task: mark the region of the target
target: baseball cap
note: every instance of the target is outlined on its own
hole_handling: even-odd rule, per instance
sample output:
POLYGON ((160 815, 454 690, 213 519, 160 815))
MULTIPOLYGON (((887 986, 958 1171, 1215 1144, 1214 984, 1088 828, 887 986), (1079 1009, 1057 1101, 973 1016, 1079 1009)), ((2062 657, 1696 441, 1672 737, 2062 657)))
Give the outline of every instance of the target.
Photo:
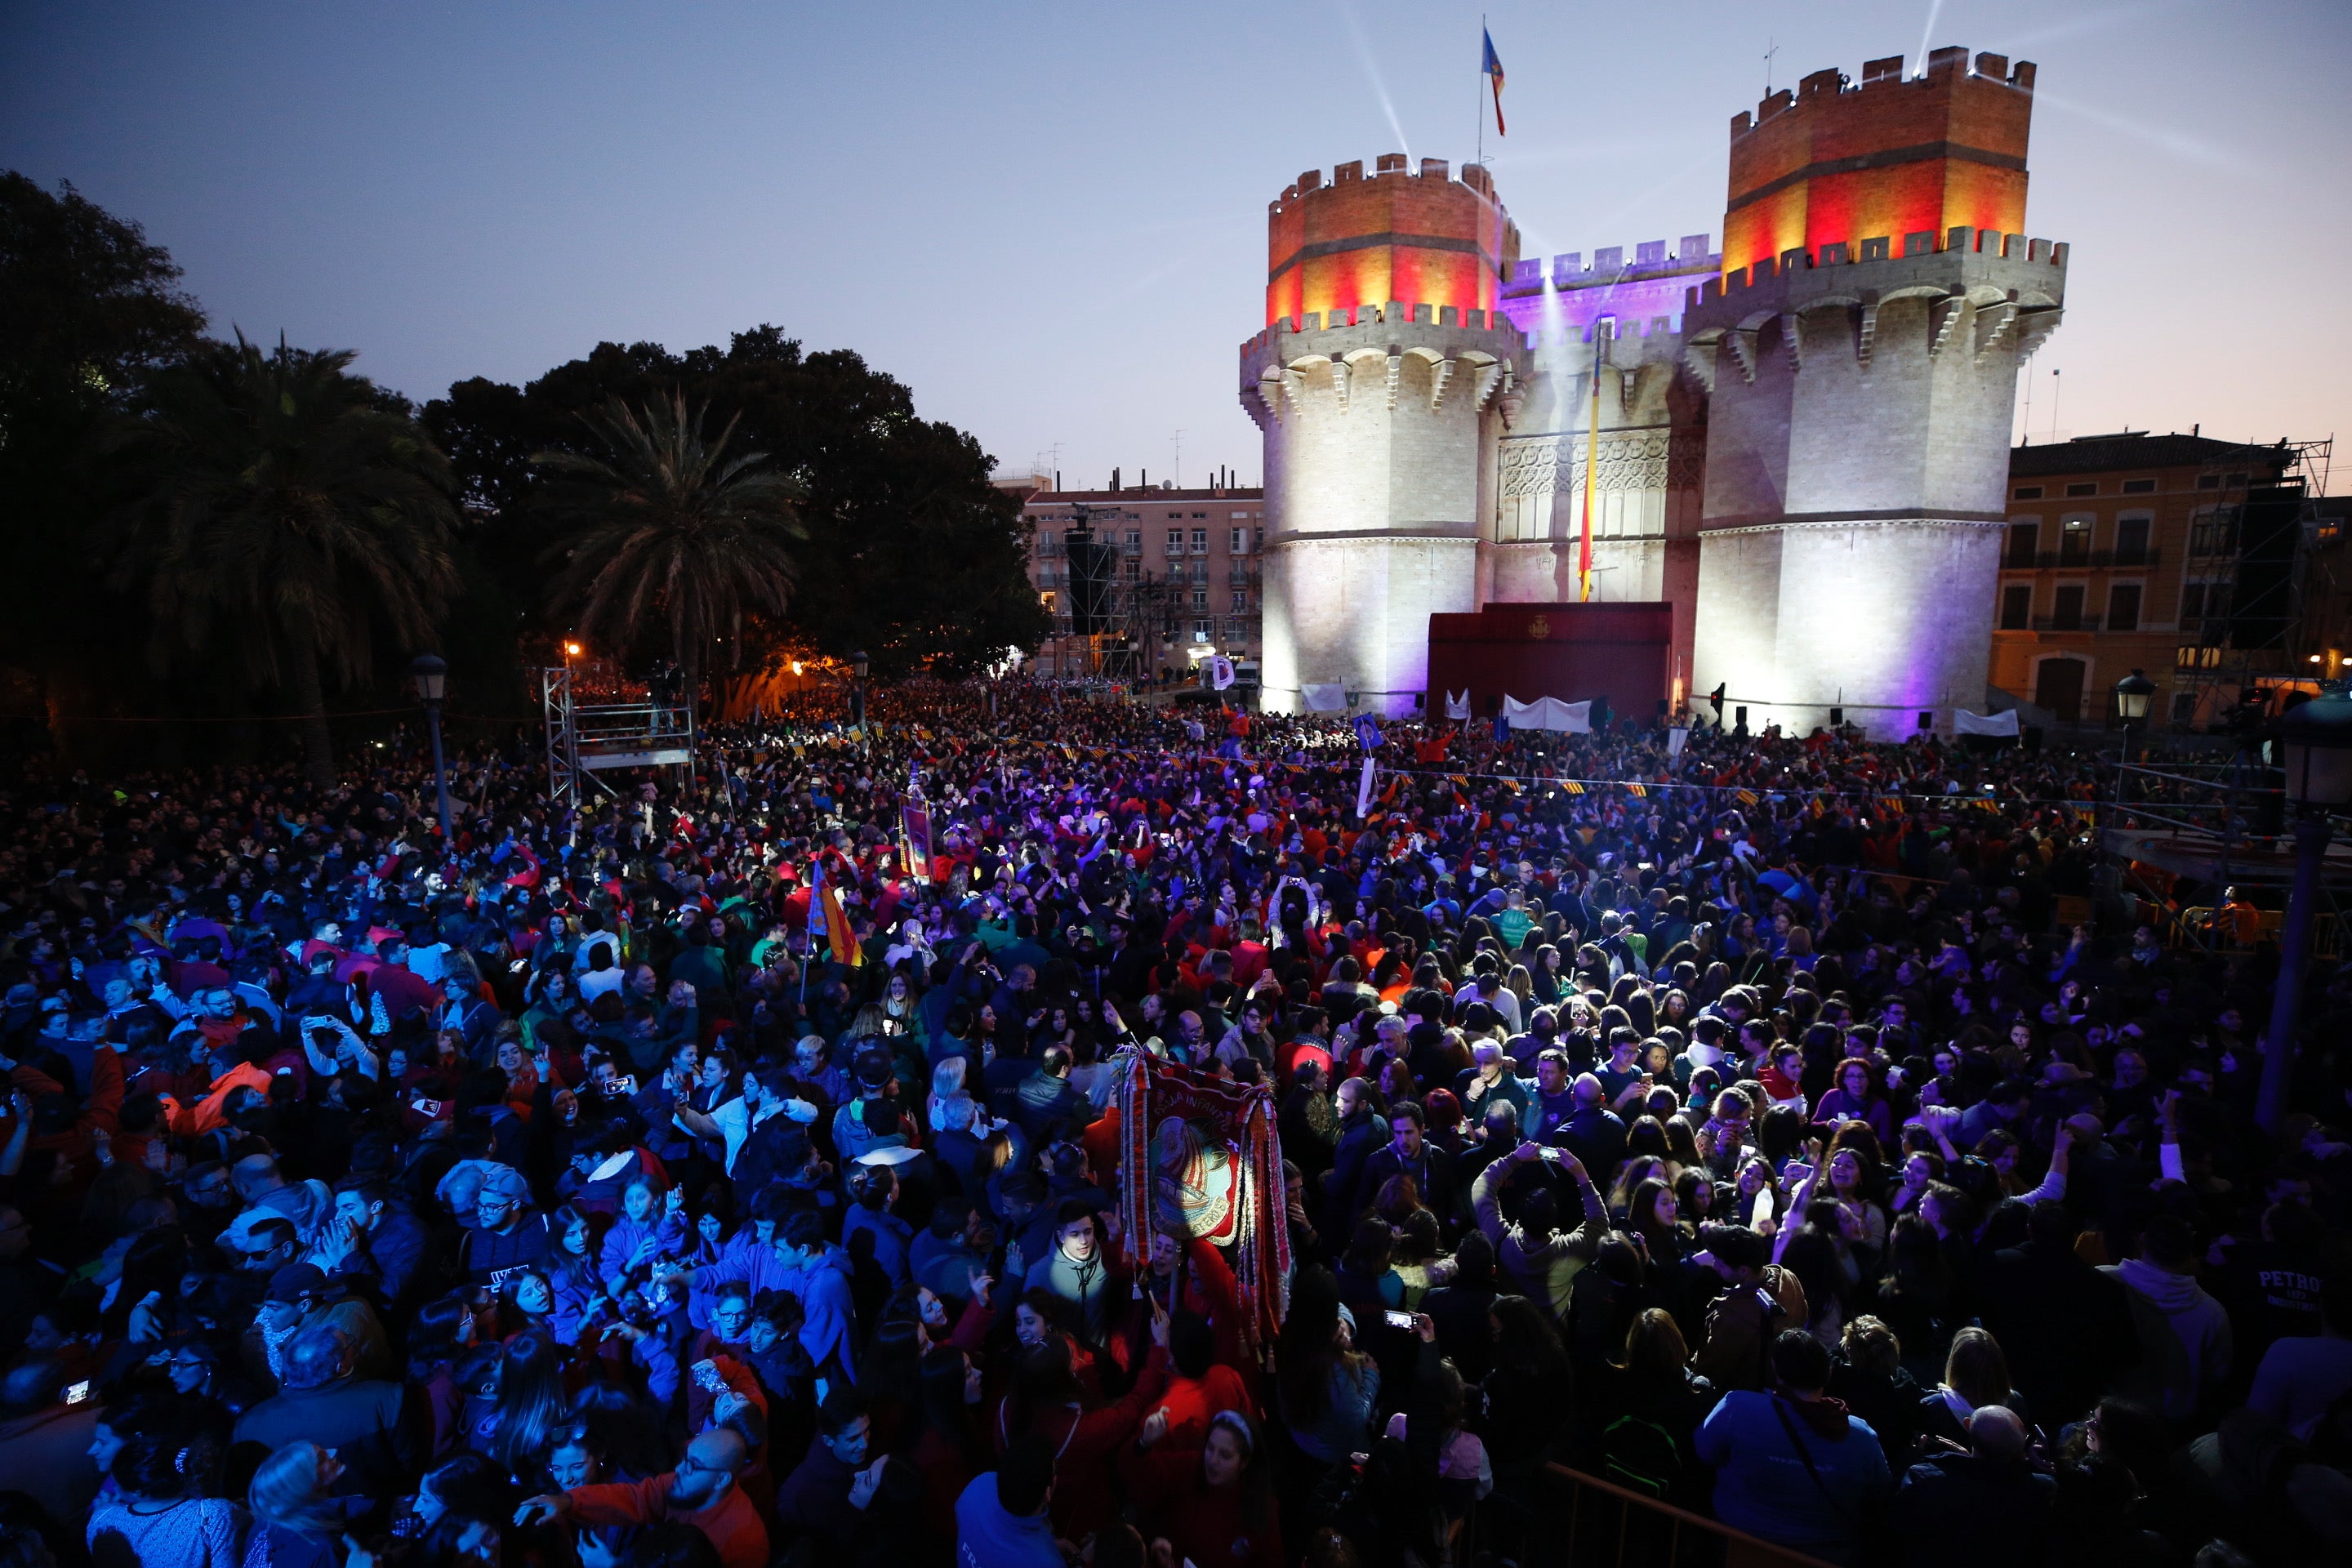
POLYGON ((271 1302, 291 1303, 330 1293, 330 1279, 320 1267, 308 1261, 284 1265, 271 1275, 266 1299, 271 1302))
POLYGON ((482 1183, 476 1196, 478 1202, 484 1197, 493 1197, 512 1203, 527 1203, 530 1199, 529 1184, 521 1174, 509 1166, 491 1166, 484 1172, 482 1183))

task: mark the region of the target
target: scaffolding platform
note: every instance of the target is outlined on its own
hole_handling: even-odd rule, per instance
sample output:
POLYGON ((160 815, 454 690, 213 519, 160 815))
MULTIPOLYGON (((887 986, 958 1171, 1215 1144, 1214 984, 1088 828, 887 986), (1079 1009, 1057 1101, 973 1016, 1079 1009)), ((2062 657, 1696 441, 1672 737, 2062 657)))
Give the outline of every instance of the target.
POLYGON ((692 700, 660 702, 648 690, 642 697, 624 688, 614 693, 618 700, 582 703, 575 671, 569 667, 541 668, 541 694, 551 798, 559 804, 576 805, 590 783, 611 797, 618 793, 595 776, 598 773, 637 768, 676 766, 686 770, 690 783, 695 759, 697 719, 692 700))

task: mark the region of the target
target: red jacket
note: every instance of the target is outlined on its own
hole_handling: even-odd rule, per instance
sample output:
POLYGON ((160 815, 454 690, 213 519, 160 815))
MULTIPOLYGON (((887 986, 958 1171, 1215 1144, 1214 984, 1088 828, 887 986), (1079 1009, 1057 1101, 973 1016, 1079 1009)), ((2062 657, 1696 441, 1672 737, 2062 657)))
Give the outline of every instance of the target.
POLYGON ((668 1498, 677 1478, 669 1472, 632 1484, 598 1484, 576 1488, 568 1493, 573 1521, 591 1525, 651 1522, 674 1519, 695 1526, 711 1542, 724 1568, 767 1568, 770 1552, 769 1532, 740 1485, 731 1486, 716 1502, 696 1510, 672 1509, 668 1498))
MULTIPOLYGON (((1166 1351, 1156 1346, 1131 1391, 1118 1402, 1090 1409, 1072 1405, 1038 1411, 1033 1415, 1033 1428, 1055 1448, 1058 1458, 1050 1514, 1057 1538, 1077 1541, 1108 1524, 1118 1513, 1112 1469, 1118 1452, 1131 1441, 1148 1413, 1154 1408, 1167 1380, 1166 1351)), ((1010 1441, 1009 1397, 1000 1402, 989 1424, 989 1439, 1001 1458, 1010 1441)))
POLYGON ((1179 1562, 1188 1561, 1199 1568, 1283 1568, 1279 1511, 1271 1494, 1261 1499, 1262 1513, 1253 1521, 1237 1488, 1209 1488, 1201 1475, 1201 1445, 1182 1447, 1164 1442, 1147 1453, 1130 1449, 1121 1470, 1145 1540, 1164 1537, 1170 1540, 1179 1562))

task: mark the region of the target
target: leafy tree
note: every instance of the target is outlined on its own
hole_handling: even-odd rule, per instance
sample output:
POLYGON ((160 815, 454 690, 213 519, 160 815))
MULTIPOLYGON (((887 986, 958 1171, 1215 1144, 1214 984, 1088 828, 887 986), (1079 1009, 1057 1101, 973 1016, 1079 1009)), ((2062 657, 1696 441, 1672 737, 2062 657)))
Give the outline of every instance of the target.
POLYGON ((529 454, 552 449, 589 455, 592 432, 576 416, 608 404, 680 395, 728 421, 803 489, 800 515, 808 536, 794 552, 799 576, 787 613, 748 620, 744 641, 752 662, 796 648, 838 655, 863 647, 883 672, 929 666, 950 672, 978 668, 1011 646, 1032 647, 1045 632, 1045 619, 1026 577, 1026 540, 1018 505, 990 485, 991 459, 966 432, 915 416, 909 390, 847 352, 812 353, 765 325, 716 346, 674 354, 656 344, 603 344, 519 390, 479 379, 460 383, 425 410, 425 422, 451 456, 487 562, 517 603, 546 599, 538 561, 572 525, 535 502, 547 479, 530 468, 529 454))
POLYGON ((156 374, 140 413, 117 443, 142 488, 115 552, 117 583, 140 589, 153 617, 150 649, 160 667, 184 654, 230 658, 252 685, 283 689, 298 707, 310 775, 323 786, 334 782, 331 739, 324 710, 328 677, 349 686, 370 679, 378 631, 410 650, 431 640, 457 581, 449 544, 456 516, 447 462, 400 404, 346 370, 354 356, 346 351, 263 350, 239 337, 234 344, 206 344, 156 374))
POLYGON ((800 487, 768 466, 762 451, 725 456, 739 420, 731 420, 712 442, 703 438, 701 410, 689 416, 682 395, 646 403, 643 417, 618 398, 586 419, 608 450, 602 458, 550 450, 533 459, 551 481, 541 498, 543 509, 575 530, 548 552, 565 563, 551 589, 555 608, 574 616, 578 630, 604 647, 638 651, 664 639, 690 691, 697 691, 713 643, 726 637, 740 645, 748 614, 785 612, 794 571, 793 544, 806 537, 796 515, 800 487))
MULTIPOLYGON (((121 635, 139 608, 109 594, 87 548, 105 507, 104 468, 96 453, 104 426, 135 402, 154 368, 193 347, 205 324, 202 310, 178 287, 181 272, 163 247, 150 243, 137 225, 114 217, 64 184, 52 195, 21 174, 0 171, 0 538, 5 539, 14 590, 10 615, 0 620, 0 658, 37 678, 54 721, 83 707, 90 685, 134 686, 108 679, 135 670, 138 637, 121 635)), ((73 732, 60 728, 54 738, 62 746, 73 732)))

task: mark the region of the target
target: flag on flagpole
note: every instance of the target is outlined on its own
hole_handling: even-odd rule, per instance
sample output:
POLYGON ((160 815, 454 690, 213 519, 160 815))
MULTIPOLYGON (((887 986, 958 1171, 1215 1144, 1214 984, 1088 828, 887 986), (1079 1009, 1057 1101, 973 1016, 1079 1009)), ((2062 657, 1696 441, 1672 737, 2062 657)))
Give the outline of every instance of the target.
POLYGON ((863 953, 853 936, 849 922, 837 893, 831 881, 824 877, 821 861, 812 861, 813 902, 812 919, 822 919, 827 944, 832 961, 851 968, 862 966, 863 953))
POLYGON ((1490 80, 1494 100, 1498 136, 1507 134, 1500 101, 1500 94, 1505 83, 1505 72, 1492 40, 1490 33, 1482 28, 1484 46, 1482 71, 1490 80))

